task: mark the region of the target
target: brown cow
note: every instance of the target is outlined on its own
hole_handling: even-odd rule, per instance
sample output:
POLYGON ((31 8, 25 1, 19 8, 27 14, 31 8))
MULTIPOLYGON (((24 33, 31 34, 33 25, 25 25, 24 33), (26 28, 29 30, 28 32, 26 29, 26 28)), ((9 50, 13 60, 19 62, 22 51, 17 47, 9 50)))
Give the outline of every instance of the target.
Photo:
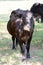
POLYGON ((24 54, 25 50, 24 45, 26 46, 27 53, 26 54, 26 58, 30 58, 30 53, 29 53, 31 38, 32 40, 32 36, 34 29, 34 24, 33 15, 30 11, 26 10, 17 9, 17 10, 12 11, 10 16, 10 20, 8 21, 7 28, 8 32, 12 35, 13 45, 13 50, 15 47, 14 39, 16 38, 17 39, 17 43, 18 41, 21 49, 21 53, 24 54))

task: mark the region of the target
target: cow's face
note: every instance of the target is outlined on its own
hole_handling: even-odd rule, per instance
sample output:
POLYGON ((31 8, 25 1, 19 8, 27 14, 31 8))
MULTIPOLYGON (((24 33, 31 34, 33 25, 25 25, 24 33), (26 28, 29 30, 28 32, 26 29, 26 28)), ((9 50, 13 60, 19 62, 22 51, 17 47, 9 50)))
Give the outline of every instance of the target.
POLYGON ((26 21, 24 28, 24 30, 27 30, 28 32, 32 31, 33 25, 34 24, 33 21, 33 16, 31 12, 28 12, 26 15, 26 19, 25 23, 26 21))
POLYGON ((24 35, 23 40, 27 41, 30 37, 32 33, 34 28, 34 24, 33 15, 31 12, 27 12, 26 15, 24 28, 24 35))
POLYGON ((32 4, 34 5, 32 6, 30 11, 33 13, 34 17, 37 17, 39 14, 40 3, 34 3, 36 4, 32 4))

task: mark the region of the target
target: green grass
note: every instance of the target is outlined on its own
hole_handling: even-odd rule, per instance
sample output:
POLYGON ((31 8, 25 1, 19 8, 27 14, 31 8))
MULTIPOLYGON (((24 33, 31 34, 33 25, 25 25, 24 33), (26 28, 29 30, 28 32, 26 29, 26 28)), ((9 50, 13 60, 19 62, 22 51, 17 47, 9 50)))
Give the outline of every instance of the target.
POLYGON ((12 42, 10 34, 8 33, 6 25, 7 25, 7 21, 3 21, 1 22, 0 20, 0 65, 25 65, 23 64, 27 65, 31 64, 32 65, 43 65, 43 22, 42 24, 40 23, 35 23, 35 29, 33 35, 32 41, 31 42, 30 53, 32 58, 28 60, 25 60, 27 61, 23 63, 21 60, 21 55, 19 46, 18 46, 16 51, 14 50, 12 50, 12 42))
POLYGON ((32 42, 33 45, 39 46, 43 48, 43 30, 39 31, 35 31, 33 35, 32 42))
POLYGON ((9 20, 9 16, 11 15, 8 14, 0 14, 0 22, 7 22, 9 20))
POLYGON ((35 32, 34 30, 32 41, 32 45, 33 45, 43 48, 43 23, 36 23, 35 26, 35 32), (37 25, 36 26, 36 24, 37 24, 37 25))

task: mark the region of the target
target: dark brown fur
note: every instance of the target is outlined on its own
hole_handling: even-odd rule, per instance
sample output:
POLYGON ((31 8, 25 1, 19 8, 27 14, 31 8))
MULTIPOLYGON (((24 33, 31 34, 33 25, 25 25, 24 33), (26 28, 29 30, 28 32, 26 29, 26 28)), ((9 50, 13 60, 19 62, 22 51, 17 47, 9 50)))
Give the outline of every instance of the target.
POLYGON ((32 37, 32 36, 34 29, 34 22, 32 13, 26 10, 27 11, 20 10, 16 10, 12 12, 10 16, 10 20, 8 21, 7 28, 8 32, 12 35, 13 45, 13 49, 15 47, 14 44, 14 38, 17 38, 19 40, 19 44, 21 49, 21 51, 24 55, 25 49, 23 48, 23 44, 27 45, 26 46, 27 52, 26 57, 29 58, 30 58, 29 50, 30 48, 30 44, 32 37), (24 29, 24 26, 27 26, 28 24, 29 30, 29 31, 24 29), (27 16, 27 20, 26 18, 27 16))

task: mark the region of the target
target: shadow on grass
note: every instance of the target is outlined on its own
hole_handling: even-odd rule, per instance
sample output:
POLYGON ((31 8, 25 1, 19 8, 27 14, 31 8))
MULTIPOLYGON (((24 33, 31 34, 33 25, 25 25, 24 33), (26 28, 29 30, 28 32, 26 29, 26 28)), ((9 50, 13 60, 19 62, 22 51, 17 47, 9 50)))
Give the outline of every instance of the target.
POLYGON ((31 48, 30 50, 31 58, 30 59, 23 62, 20 60, 22 60, 20 52, 20 50, 19 45, 17 49, 18 50, 12 50, 12 41, 9 37, 9 39, 4 37, 2 40, 0 40, 1 41, 0 46, 0 61, 1 65, 6 64, 7 65, 12 64, 17 65, 21 64, 19 65, 25 65, 23 64, 28 65, 28 64, 33 65, 38 65, 36 64, 42 65, 43 61, 43 52, 42 54, 43 50, 42 49, 38 49, 36 46, 36 49, 33 45, 33 48, 31 44, 31 48))

